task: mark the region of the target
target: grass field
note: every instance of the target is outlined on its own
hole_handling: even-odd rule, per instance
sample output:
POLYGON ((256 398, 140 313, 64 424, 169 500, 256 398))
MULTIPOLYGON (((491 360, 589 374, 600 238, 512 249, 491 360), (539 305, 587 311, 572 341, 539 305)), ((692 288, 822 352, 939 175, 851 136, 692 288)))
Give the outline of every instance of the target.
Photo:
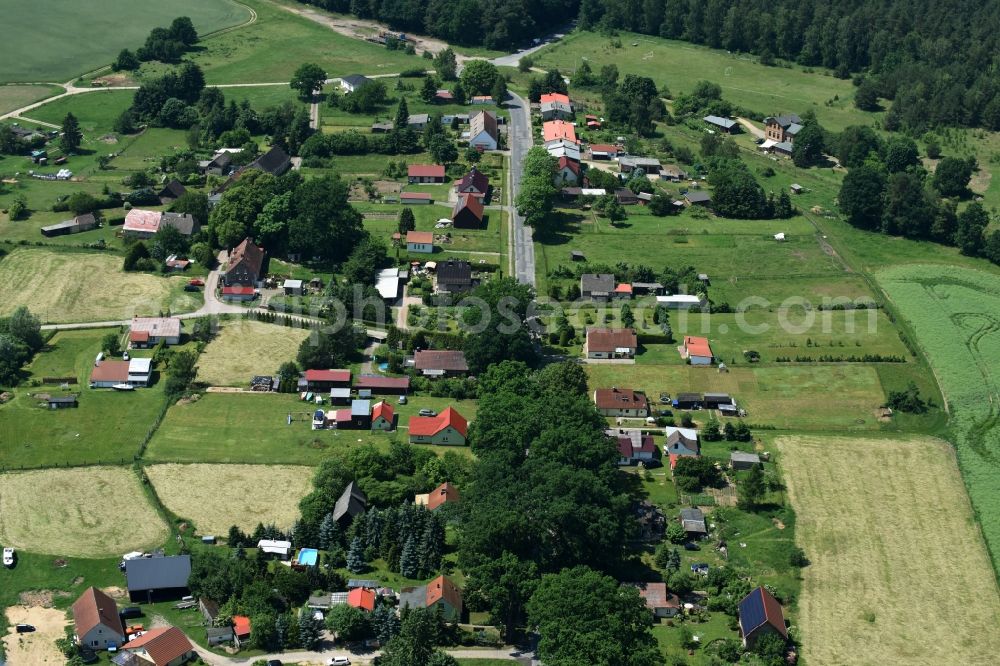
POLYGON ((161 501, 176 516, 192 521, 200 534, 225 535, 231 525, 236 525, 249 533, 259 523, 275 525, 282 529, 289 529, 298 517, 298 501, 311 490, 312 469, 300 466, 290 466, 182 464, 159 464, 147 466, 145 471, 161 501))
POLYGON ((950 448, 941 440, 871 440, 839 438, 784 437, 777 440, 788 493, 797 515, 798 541, 813 564, 804 569, 802 591, 798 606, 803 655, 809 664, 991 664, 1000 648, 1000 635, 994 630, 1000 620, 1000 596, 950 448), (930 603, 935 618, 948 621, 929 621, 930 603))
POLYGON ((973 507, 980 522, 995 568, 1000 570, 1000 493, 996 481, 1000 468, 1000 307, 1000 277, 981 271, 935 266, 917 265, 886 269, 876 273, 876 277, 911 327, 929 359, 951 410, 951 431, 973 507))
POLYGON ((130 461, 163 405, 162 384, 125 394, 106 389, 88 389, 87 384, 95 356, 100 349, 103 336, 113 328, 58 332, 26 369, 31 384, 38 382, 41 386, 14 390, 14 400, 0 407, 0 469, 15 469, 22 466, 59 466, 100 463, 123 464, 130 461), (39 402, 28 394, 37 392, 62 394, 58 386, 42 383, 45 377, 54 378, 76 377, 77 383, 70 388, 79 394, 79 407, 75 409, 49 410, 39 406, 39 402))
POLYGON ((86 3, 64 2, 57 7, 48 7, 41 14, 39 5, 29 0, 8 0, 4 4, 5 39, 0 46, 0 62, 4 62, 2 81, 64 81, 92 69, 108 64, 122 48, 134 49, 141 46, 152 27, 167 27, 176 16, 189 16, 200 34, 241 23, 249 19, 250 15, 246 8, 230 0, 173 0, 168 3, 145 0, 92 0, 86 3))
POLYGON ((300 343, 310 334, 306 328, 291 328, 253 321, 240 320, 226 323, 221 329, 217 337, 208 344, 199 359, 198 381, 211 385, 230 386, 248 386, 251 378, 257 374, 275 373, 282 362, 295 359, 300 343))
MULTIPOLYGON (((312 410, 310 405, 289 394, 231 394, 207 393, 194 403, 173 406, 151 442, 145 459, 158 462, 199 462, 289 464, 316 464, 333 450, 343 450, 369 443, 387 447, 392 437, 406 442, 406 430, 402 429, 395 433, 376 433, 359 430, 334 430, 312 431, 310 425, 312 410), (293 415, 293 424, 287 425, 288 413, 293 415)), ((405 406, 396 405, 394 396, 387 396, 387 400, 393 402, 401 426, 422 408, 429 407, 440 411, 451 404, 470 421, 474 419, 476 408, 475 401, 451 401, 445 398, 411 397, 405 406)), ((433 450, 467 452, 467 447, 428 447, 433 450)))
POLYGON ((17 248, 0 260, 0 315, 6 314, 21 305, 26 305, 45 322, 109 321, 130 319, 134 314, 154 314, 161 311, 183 312, 198 308, 198 301, 181 290, 186 278, 179 277, 165 278, 143 273, 125 273, 121 271, 121 258, 116 255, 78 252, 57 252, 41 249, 17 248))
POLYGON ((63 89, 57 86, 43 85, 6 85, 0 87, 0 114, 7 113, 50 96, 61 93, 63 89))
POLYGON ((167 528, 147 500, 134 473, 124 467, 89 467, 77 469, 13 472, 0 475, 0 542, 37 553, 49 553, 64 556, 95 557, 106 556, 160 545, 168 536, 167 528), (44 498, 38 494, 44 489, 44 498))
POLYGON ((37 108, 25 115, 35 119, 54 124, 61 124, 67 113, 72 112, 80 121, 81 128, 85 135, 95 135, 89 138, 112 132, 115 120, 127 108, 131 105, 135 90, 117 90, 109 89, 60 98, 37 108))

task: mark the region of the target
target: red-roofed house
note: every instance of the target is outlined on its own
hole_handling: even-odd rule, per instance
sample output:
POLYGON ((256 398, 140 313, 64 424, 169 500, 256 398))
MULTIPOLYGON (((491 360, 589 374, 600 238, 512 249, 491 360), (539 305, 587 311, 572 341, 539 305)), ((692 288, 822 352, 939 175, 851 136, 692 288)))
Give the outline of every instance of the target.
POLYGON ((678 596, 669 592, 665 583, 661 582, 644 582, 642 583, 629 583, 638 589, 640 595, 644 600, 647 606, 656 618, 667 618, 676 616, 680 612, 681 604, 678 596))
POLYGON ((460 194, 456 203, 451 217, 454 228, 478 229, 483 228, 484 208, 481 198, 471 194, 460 194))
POLYGON ((541 104, 548 103, 562 103, 567 105, 571 104, 569 96, 565 94, 557 93, 546 93, 541 95, 539 101, 541 104))
POLYGON ((403 588, 400 593, 400 607, 421 608, 432 608, 441 607, 444 619, 448 621, 460 621, 462 614, 463 603, 461 590, 445 576, 440 576, 423 586, 411 588, 403 588))
POLYGON ((243 240, 229 255, 227 267, 224 276, 224 286, 255 286, 259 283, 264 259, 264 250, 258 246, 248 237, 243 240))
POLYGON ((374 590, 361 587, 357 587, 348 592, 347 601, 348 605, 370 612, 374 610, 376 595, 374 590))
POLYGON ((426 253, 433 253, 434 249, 433 243, 434 239, 433 232, 425 231, 408 231, 406 235, 407 252, 426 253))
POLYGON ((241 642, 249 640, 251 636, 252 627, 250 618, 246 616, 232 615, 233 631, 237 648, 241 642))
POLYGON ((439 416, 432 417, 414 416, 409 419, 409 440, 410 444, 423 443, 437 445, 466 445, 468 426, 466 419, 459 414, 453 407, 447 407, 439 416))
POLYGON ((349 387, 351 383, 351 371, 344 369, 311 369, 305 371, 303 377, 299 382, 300 390, 319 391, 328 391, 333 388, 340 388, 349 387))
POLYGON ((103 360, 92 369, 89 382, 90 388, 110 388, 116 385, 128 383, 130 361, 118 360, 103 360))
POLYGON ((685 336, 681 353, 682 358, 686 358, 691 365, 711 365, 713 360, 713 354, 707 338, 694 336, 685 336))
POLYGON ((776 633, 787 639, 788 635, 780 603, 763 587, 758 587, 741 600, 738 606, 740 631, 745 647, 751 648, 760 637, 768 633, 776 633))
POLYGON ((358 390, 370 390, 372 394, 383 395, 402 395, 408 392, 410 381, 410 377, 386 377, 378 375, 359 375, 354 382, 354 388, 358 390))
POLYGON ((468 373, 469 367, 463 351, 457 350, 419 350, 414 353, 414 368, 425 375, 434 377, 462 375, 468 373))
POLYGON ((428 494, 420 494, 415 496, 415 504, 425 506, 430 510, 433 511, 445 504, 459 501, 459 493, 456 487, 449 482, 444 482, 428 494))
POLYGON ((590 359, 634 359, 637 349, 637 336, 634 329, 588 328, 586 338, 586 356, 590 359))
POLYGON ((617 417, 647 417, 649 413, 648 401, 645 395, 629 389, 613 387, 609 389, 596 389, 593 394, 596 407, 602 415, 617 417))
POLYGON ((572 184, 577 183, 580 173, 580 166, 578 162, 565 156, 558 157, 557 167, 553 178, 556 186, 572 184))
POLYGON ((74 639, 78 645, 94 650, 103 650, 109 647, 118 647, 127 641, 115 601, 109 596, 95 587, 89 587, 72 606, 74 625, 74 639))
POLYGON ((609 144, 592 144, 590 148, 591 150, 591 155, 593 160, 609 160, 617 158, 620 149, 617 146, 609 144))
POLYGON ((408 166, 408 181, 410 184, 419 183, 443 183, 445 176, 445 167, 442 165, 432 165, 414 164, 408 166))
POLYGON ((393 407, 384 401, 380 401, 373 406, 372 417, 371 430, 378 430, 389 431, 394 429, 394 420, 395 416, 393 407))
POLYGON ((248 301, 253 300, 256 296, 256 292, 254 286, 226 286, 222 288, 222 300, 229 301, 248 301))
POLYGON ((545 143, 560 139, 565 139, 574 143, 579 143, 575 132, 575 128, 571 123, 561 120, 554 120, 543 123, 543 140, 545 143))
POLYGON ((630 299, 633 294, 633 286, 629 283, 619 283, 616 287, 614 291, 613 296, 617 298, 623 298, 630 299))
POLYGON ((143 239, 147 239, 153 237, 159 229, 162 217, 161 211, 153 211, 134 208, 127 213, 122 230, 124 234, 129 236, 143 239))
POLYGON ((654 460, 657 451, 652 435, 641 435, 638 431, 632 430, 627 432, 620 432, 617 436, 620 466, 636 465, 640 462, 648 462, 654 460))
POLYGON ((180 629, 171 626, 148 630, 140 636, 122 646, 122 651, 132 654, 144 661, 155 666, 177 666, 195 658, 197 655, 189 640, 180 629))
POLYGON ((416 192, 409 191, 400 193, 400 204, 417 205, 428 205, 434 202, 432 194, 423 192, 416 192))

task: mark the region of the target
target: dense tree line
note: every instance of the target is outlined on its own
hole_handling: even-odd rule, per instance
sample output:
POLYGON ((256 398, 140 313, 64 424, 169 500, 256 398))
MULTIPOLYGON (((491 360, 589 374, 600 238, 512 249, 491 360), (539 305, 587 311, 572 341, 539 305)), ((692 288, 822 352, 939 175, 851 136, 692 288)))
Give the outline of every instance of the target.
POLYGON ((822 0, 713 0, 705 3, 694 0, 580 0, 579 25, 583 29, 616 28, 687 41, 729 51, 756 53, 763 64, 772 64, 779 58, 812 67, 826 67, 845 79, 853 73, 867 73, 857 79, 862 107, 876 108, 878 97, 892 100, 886 122, 888 129, 903 127, 920 130, 937 124, 979 126, 1000 130, 1000 83, 994 75, 994 58, 1000 47, 1000 5, 993 3, 934 2, 930 0, 859 0, 848 3, 829 3, 822 0))
POLYGON ((168 28, 158 27, 151 30, 143 46, 133 52, 124 48, 118 55, 112 65, 113 71, 134 70, 139 68, 141 62, 157 60, 164 62, 176 62, 199 41, 198 34, 189 17, 176 17, 168 28))
POLYGON ((540 2, 530 2, 526 0, 506 0, 502 2, 486 0, 299 0, 305 4, 311 4, 334 12, 351 13, 361 18, 379 20, 398 30, 432 35, 448 42, 467 46, 478 45, 501 49, 523 44, 533 36, 541 34, 551 28, 565 24, 577 12, 578 0, 544 0, 540 2))
POLYGON ((19 306, 8 317, 0 318, 0 386, 14 386, 19 382, 21 367, 37 352, 44 346, 39 319, 24 306, 19 306))
POLYGON ((445 523, 442 515, 412 504, 404 503, 393 508, 369 510, 352 524, 353 537, 363 550, 365 562, 381 558, 391 570, 411 579, 425 579, 438 574, 445 547, 445 523))

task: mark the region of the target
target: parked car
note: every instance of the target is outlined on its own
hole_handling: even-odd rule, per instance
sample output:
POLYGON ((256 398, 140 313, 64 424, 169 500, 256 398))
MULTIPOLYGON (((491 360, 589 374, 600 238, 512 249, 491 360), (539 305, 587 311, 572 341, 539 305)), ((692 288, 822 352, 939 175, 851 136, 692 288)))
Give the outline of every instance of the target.
POLYGON ((191 286, 204 286, 204 283, 205 284, 203 280, 198 278, 194 278, 194 279, 189 280, 188 284, 191 286))
POLYGON ((685 542, 684 545, 685 550, 692 551, 699 551, 700 547, 697 543, 691 542, 685 542))
POLYGON ((398 398, 398 404, 403 405, 407 404, 407 397, 404 395, 400 395, 398 398))
POLYGON ((130 619, 135 618, 142 617, 142 609, 139 607, 125 607, 119 612, 120 616, 124 619, 130 619))
POLYGON ((15 551, 13 547, 3 547, 2 560, 3 566, 10 568, 14 566, 15 556, 15 551))
POLYGON ((330 666, 350 666, 351 663, 348 657, 344 656, 340 657, 333 657, 328 660, 327 665, 330 666))
POLYGON ((277 659, 267 660, 267 666, 283 666, 283 662, 277 659))
POLYGON ((35 632, 37 628, 33 625, 27 624, 17 624, 15 628, 16 633, 28 633, 35 632))
POLYGON ((428 408, 424 408, 419 410, 419 415, 426 417, 432 417, 437 416, 437 412, 434 410, 428 408))

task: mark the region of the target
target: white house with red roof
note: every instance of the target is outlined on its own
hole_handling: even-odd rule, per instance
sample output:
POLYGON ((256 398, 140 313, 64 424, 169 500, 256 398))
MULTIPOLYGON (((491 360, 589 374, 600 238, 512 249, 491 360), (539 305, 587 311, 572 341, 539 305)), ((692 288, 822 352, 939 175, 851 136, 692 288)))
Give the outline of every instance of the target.
POLYGON ((408 166, 408 181, 411 184, 424 183, 443 183, 445 178, 445 167, 442 165, 413 164, 408 166))
POLYGON ((178 666, 196 658, 197 654, 189 640, 180 629, 172 626, 152 629, 145 632, 140 636, 122 646, 121 650, 139 658, 141 664, 151 664, 155 666, 178 666))
POLYGON ((637 430, 619 430, 614 436, 617 441, 619 456, 618 465, 623 466, 628 466, 654 461, 657 450, 652 435, 644 434, 637 430))
POLYGON ((587 329, 585 351, 587 359, 634 359, 638 346, 636 333, 634 329, 617 329, 595 327, 587 329))
POLYGON ((395 418, 394 409, 391 405, 384 401, 380 401, 373 406, 372 415, 371 430, 392 431, 395 427, 395 418))
POLYGON ((304 372, 298 383, 299 390, 318 391, 329 391, 330 389, 337 388, 349 387, 351 382, 351 371, 348 369, 309 369, 304 372))
POLYGON ((655 618, 670 618, 679 614, 681 607, 681 601, 677 595, 669 592, 666 583, 660 582, 638 582, 627 584, 637 588, 647 607, 653 614, 655 618))
POLYGON ((433 232, 427 231, 418 231, 412 230, 406 232, 406 244, 408 252, 423 253, 433 253, 434 249, 434 237, 433 232))
POLYGON ((453 445, 460 446, 467 444, 468 422, 454 408, 448 407, 440 414, 434 417, 416 416, 410 418, 408 424, 409 442, 413 444, 453 445))
POLYGON ((94 587, 89 587, 72 606, 74 625, 74 639, 77 644, 95 651, 120 646, 127 641, 116 603, 109 595, 94 587))
POLYGON ((693 336, 685 336, 683 342, 681 349, 681 356, 689 361, 690 365, 711 365, 714 357, 708 339, 703 337, 693 336))
POLYGON ((444 482, 427 494, 417 494, 414 499, 414 503, 419 506, 426 506, 428 510, 433 511, 448 503, 458 502, 460 498, 458 490, 454 485, 449 482, 444 482))
POLYGON ((613 388, 599 388, 594 391, 593 398, 597 409, 603 416, 620 417, 632 417, 643 418, 649 416, 649 409, 648 400, 645 395, 627 388, 611 387, 613 388))

